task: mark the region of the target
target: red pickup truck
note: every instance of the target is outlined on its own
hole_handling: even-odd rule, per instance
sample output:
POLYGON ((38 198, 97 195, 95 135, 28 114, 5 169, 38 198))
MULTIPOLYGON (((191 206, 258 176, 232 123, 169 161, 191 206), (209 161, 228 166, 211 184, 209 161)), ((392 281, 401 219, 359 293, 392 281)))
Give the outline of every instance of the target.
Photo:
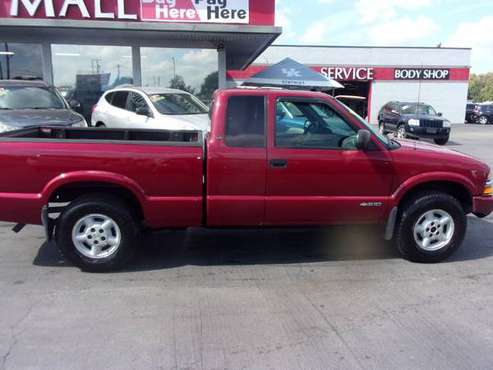
POLYGON ((386 240, 393 239, 404 258, 419 262, 438 262, 452 254, 463 242, 469 212, 483 218, 493 211, 493 202, 490 171, 487 165, 466 155, 429 144, 403 140, 398 142, 381 135, 342 103, 322 93, 268 89, 230 89, 216 91, 211 110, 211 130, 204 139, 201 132, 40 127, 11 132, 0 136, 0 220, 17 223, 17 231, 25 224, 44 224, 48 237, 54 237, 63 254, 76 265, 87 271, 106 271, 120 268, 130 260, 139 244, 139 234, 144 229, 203 227, 261 227, 314 226, 340 224, 380 224, 386 240))

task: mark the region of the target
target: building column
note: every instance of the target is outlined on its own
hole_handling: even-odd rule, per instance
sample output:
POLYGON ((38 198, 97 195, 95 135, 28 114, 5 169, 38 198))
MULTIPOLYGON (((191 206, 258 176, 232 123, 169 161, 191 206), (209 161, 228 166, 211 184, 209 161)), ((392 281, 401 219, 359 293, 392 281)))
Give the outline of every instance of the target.
POLYGON ((42 46, 42 62, 43 80, 49 84, 54 86, 53 67, 52 61, 51 44, 48 42, 43 42, 41 46, 42 46))
POLYGON ((226 88, 227 86, 227 77, 226 79, 227 65, 226 63, 227 57, 225 48, 218 48, 218 84, 219 88, 226 88))
POLYGON ((141 58, 141 51, 140 46, 136 45, 132 46, 132 62, 133 80, 133 84, 136 86, 142 86, 142 79, 141 58))

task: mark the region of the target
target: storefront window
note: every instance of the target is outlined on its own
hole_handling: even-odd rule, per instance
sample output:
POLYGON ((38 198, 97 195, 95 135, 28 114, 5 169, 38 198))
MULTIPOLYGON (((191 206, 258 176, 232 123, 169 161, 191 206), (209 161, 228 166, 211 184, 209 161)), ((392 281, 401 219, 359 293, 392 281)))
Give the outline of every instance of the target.
POLYGON ((42 65, 42 50, 41 45, 37 44, 16 43, 0 42, 0 79, 18 79, 22 78, 41 79, 43 78, 42 65))
POLYGON ((158 48, 141 48, 142 81, 144 86, 171 88, 187 91, 197 96, 205 103, 209 103, 212 95, 218 86, 218 56, 216 50, 208 49, 180 49, 158 48))
POLYGON ((80 111, 86 119, 90 120, 92 108, 97 102, 104 91, 123 84, 132 84, 132 52, 131 47, 109 46, 67 45, 52 45, 53 72, 55 85, 67 100, 77 100, 81 106, 80 111))

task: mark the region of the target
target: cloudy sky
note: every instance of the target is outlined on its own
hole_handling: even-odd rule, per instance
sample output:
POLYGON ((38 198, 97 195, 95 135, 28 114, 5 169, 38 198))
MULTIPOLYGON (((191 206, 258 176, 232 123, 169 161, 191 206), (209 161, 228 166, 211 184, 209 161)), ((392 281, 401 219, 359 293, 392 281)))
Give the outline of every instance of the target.
POLYGON ((276 0, 277 25, 282 26, 285 33, 275 42, 279 44, 343 45, 412 46, 436 46, 440 43, 444 46, 473 48, 472 66, 475 73, 493 72, 493 0, 476 0, 470 1, 456 0, 276 0))

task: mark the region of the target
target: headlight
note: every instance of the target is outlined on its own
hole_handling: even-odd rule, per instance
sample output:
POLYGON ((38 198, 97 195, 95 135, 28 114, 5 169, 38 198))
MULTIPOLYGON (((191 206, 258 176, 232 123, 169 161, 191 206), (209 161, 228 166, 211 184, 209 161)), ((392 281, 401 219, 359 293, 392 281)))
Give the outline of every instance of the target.
POLYGON ((0 133, 3 132, 4 132, 12 131, 20 128, 12 126, 11 126, 1 123, 0 124, 0 133))
POLYGON ((408 121, 408 125, 411 126, 420 126, 420 120, 416 119, 411 119, 408 121))
POLYGON ((447 120, 448 121, 444 121, 443 124, 443 128, 451 128, 451 122, 447 120))
POLYGON ((87 123, 86 123, 85 119, 83 119, 70 125, 72 127, 88 127, 87 123))

